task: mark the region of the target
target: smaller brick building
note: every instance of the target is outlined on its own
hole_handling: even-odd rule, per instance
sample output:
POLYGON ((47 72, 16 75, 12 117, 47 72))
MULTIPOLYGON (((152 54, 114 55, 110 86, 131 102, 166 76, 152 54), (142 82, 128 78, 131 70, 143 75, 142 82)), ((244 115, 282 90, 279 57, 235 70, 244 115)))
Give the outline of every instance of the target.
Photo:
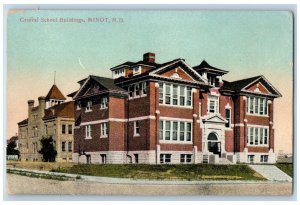
POLYGON ((37 152, 41 149, 40 140, 44 137, 52 136, 57 153, 56 161, 61 162, 72 162, 73 140, 74 114, 74 101, 65 102, 66 99, 56 85, 53 85, 46 96, 46 97, 38 97, 38 105, 34 107, 34 100, 28 100, 28 118, 18 123, 19 143, 20 157, 21 161, 42 161, 42 155, 37 152))
POLYGON ((225 81, 222 76, 229 72, 212 66, 205 61, 194 67, 189 66, 184 59, 177 59, 164 63, 156 63, 154 53, 145 53, 142 61, 134 62, 127 62, 111 68, 113 78, 106 78, 92 75, 78 82, 80 86, 79 90, 70 95, 75 100, 76 108, 74 134, 74 161, 82 163, 147 163, 152 164, 169 163, 275 163, 273 116, 274 99, 282 95, 274 87, 264 76, 258 76, 232 82, 225 81))

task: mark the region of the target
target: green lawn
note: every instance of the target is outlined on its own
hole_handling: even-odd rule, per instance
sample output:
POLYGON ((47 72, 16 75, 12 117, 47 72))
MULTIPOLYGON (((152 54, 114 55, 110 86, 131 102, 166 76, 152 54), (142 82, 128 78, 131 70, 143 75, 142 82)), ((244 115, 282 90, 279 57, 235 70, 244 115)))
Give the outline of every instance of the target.
POLYGON ((71 167, 63 167, 51 170, 51 171, 67 173, 86 175, 109 177, 129 178, 140 179, 173 179, 196 180, 265 180, 262 176, 258 174, 246 165, 220 165, 200 164, 178 165, 141 165, 143 164, 135 165, 116 165, 112 164, 100 165, 85 165, 74 165, 71 167))
POLYGON ((293 164, 291 163, 279 163, 275 164, 275 165, 284 172, 291 177, 293 177, 293 164))

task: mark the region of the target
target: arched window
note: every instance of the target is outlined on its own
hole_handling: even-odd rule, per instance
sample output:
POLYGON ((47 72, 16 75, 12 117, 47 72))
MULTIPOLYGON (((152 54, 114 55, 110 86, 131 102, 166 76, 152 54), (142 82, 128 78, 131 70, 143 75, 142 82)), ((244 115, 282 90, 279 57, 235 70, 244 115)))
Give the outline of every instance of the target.
POLYGON ((217 135, 213 132, 208 135, 208 140, 217 141, 218 140, 217 135))

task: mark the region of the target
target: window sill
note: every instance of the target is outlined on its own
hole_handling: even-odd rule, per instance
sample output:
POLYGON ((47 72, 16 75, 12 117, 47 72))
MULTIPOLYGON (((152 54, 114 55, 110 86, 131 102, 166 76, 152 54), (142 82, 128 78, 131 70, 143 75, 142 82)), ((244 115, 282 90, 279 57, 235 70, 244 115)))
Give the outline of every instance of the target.
POLYGON ((140 137, 140 134, 134 134, 133 137, 140 137))
POLYGON ((193 142, 191 141, 173 141, 169 140, 171 141, 165 140, 159 140, 159 143, 164 144, 193 144, 193 142))
POLYGON ((106 135, 101 135, 100 138, 108 138, 108 136, 106 135))
POLYGON ((269 115, 265 115, 255 114, 246 113, 247 116, 251 116, 260 117, 269 117, 269 115))
POLYGON ((269 145, 255 145, 247 144, 247 147, 261 147, 266 148, 264 147, 269 147, 269 145))
POLYGON ((85 110, 85 113, 92 112, 92 110, 85 110))
POLYGON ((103 108, 100 108, 100 110, 105 110, 109 108, 107 107, 103 108))
POLYGON ((142 98, 148 96, 146 95, 139 95, 141 96, 129 97, 129 100, 137 99, 142 98))
POLYGON ((193 107, 191 106, 187 106, 173 105, 169 104, 171 105, 167 104, 165 104, 159 103, 159 106, 164 106, 169 107, 180 108, 193 109, 193 107))
POLYGON ((85 139, 90 140, 88 139, 92 139, 92 137, 85 137, 85 139))

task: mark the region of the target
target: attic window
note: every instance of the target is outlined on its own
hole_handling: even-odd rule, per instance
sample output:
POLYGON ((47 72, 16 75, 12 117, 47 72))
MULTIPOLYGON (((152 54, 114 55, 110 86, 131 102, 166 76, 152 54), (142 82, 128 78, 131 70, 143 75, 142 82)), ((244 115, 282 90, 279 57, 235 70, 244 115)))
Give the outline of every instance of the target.
POLYGON ((179 75, 179 74, 175 72, 176 73, 174 73, 169 77, 177 79, 182 79, 179 75))
POLYGON ((139 66, 135 67, 134 67, 133 71, 133 75, 136 75, 141 73, 141 67, 139 66))

